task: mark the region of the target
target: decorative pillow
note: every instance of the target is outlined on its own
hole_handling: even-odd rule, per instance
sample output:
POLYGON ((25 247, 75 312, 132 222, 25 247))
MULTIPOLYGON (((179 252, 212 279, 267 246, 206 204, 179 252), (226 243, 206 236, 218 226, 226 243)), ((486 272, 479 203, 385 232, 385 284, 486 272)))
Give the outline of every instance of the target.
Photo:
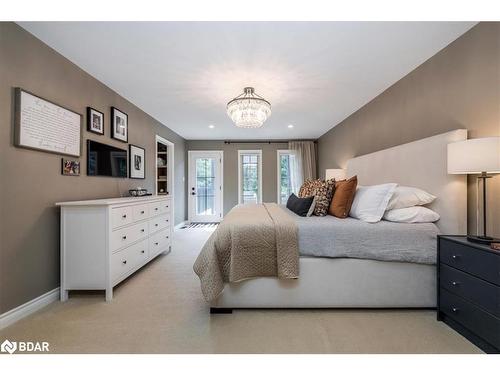
POLYGON ((302 198, 309 197, 314 195, 314 189, 315 191, 314 185, 316 181, 317 180, 313 180, 309 179, 305 180, 300 189, 298 195, 298 197, 302 198))
POLYGON ((309 217, 313 215, 316 204, 317 198, 318 197, 314 196, 312 197, 314 198, 312 203, 306 216, 309 217))
POLYGON ((397 185, 394 183, 383 184, 370 186, 359 186, 356 192, 349 215, 360 220, 371 223, 375 223, 381 220, 397 185))
POLYGON ((311 196, 316 196, 315 205, 313 214, 317 216, 326 216, 335 187, 335 181, 332 179, 327 181, 319 179, 313 180, 306 180, 301 187, 299 191, 299 197, 303 198, 311 196))
POLYGON ((388 221, 403 223, 429 223, 438 221, 440 219, 440 215, 434 211, 425 207, 419 206, 412 206, 414 207, 409 207, 397 209, 387 210, 382 218, 388 221))
POLYGON ((347 180, 342 180, 335 183, 335 190, 328 210, 329 214, 335 216, 339 218, 346 218, 349 214, 354 197, 356 189, 357 183, 357 175, 347 180))
POLYGON ((288 199, 286 206, 287 208, 295 213, 300 216, 307 216, 308 213, 311 206, 314 201, 315 197, 313 196, 305 198, 300 198, 296 196, 296 195, 292 193, 288 199))
POLYGON ((319 180, 315 180, 313 184, 314 194, 316 198, 316 203, 313 214, 317 216, 326 216, 334 193, 335 187, 335 182, 333 179, 327 180, 321 180, 317 179, 319 180))
POLYGON ((395 190, 393 195, 388 204, 387 210, 425 205, 430 203, 434 201, 436 197, 420 189, 412 187, 402 186, 398 186, 395 190))

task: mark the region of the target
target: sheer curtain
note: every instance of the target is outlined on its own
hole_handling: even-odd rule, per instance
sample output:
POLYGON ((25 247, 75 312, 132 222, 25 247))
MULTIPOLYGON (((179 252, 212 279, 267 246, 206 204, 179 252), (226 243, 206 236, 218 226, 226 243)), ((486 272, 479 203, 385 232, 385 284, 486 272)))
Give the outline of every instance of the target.
POLYGON ((290 166, 291 181, 293 192, 297 194, 303 182, 308 179, 316 179, 316 149, 314 141, 289 141, 289 149, 292 153, 293 157, 293 161, 290 166))

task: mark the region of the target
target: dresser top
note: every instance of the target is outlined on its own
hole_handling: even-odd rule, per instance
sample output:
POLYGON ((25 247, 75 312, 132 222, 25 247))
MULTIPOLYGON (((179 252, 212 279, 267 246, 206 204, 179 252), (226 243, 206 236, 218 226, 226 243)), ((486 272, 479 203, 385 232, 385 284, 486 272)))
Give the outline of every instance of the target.
POLYGON ((111 198, 88 200, 77 201, 59 202, 55 203, 56 206, 104 206, 121 204, 125 204, 156 201, 171 198, 167 195, 162 196, 156 195, 140 197, 131 197, 111 198))

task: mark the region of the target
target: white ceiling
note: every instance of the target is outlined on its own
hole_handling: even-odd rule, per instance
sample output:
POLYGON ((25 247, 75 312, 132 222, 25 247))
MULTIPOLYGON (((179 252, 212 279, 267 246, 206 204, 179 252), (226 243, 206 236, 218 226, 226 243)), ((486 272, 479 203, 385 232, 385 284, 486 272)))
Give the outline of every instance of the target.
POLYGON ((316 138, 340 122, 476 24, 467 22, 20 22, 21 26, 127 99, 187 139, 275 139, 316 138), (272 103, 272 115, 261 129, 237 129, 225 113, 226 102, 241 93, 244 86, 253 86, 259 94, 272 103), (215 125, 214 129, 208 128, 209 123, 215 125))

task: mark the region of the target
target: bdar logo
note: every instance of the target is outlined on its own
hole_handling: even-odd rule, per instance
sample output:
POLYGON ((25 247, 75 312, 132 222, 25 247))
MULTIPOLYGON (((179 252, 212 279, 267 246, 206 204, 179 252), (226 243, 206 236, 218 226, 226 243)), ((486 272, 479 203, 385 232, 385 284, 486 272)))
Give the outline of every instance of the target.
POLYGON ((10 342, 9 340, 5 340, 1 345, 0 348, 1 352, 8 352, 9 354, 13 354, 17 349, 17 343, 15 342, 10 342))

